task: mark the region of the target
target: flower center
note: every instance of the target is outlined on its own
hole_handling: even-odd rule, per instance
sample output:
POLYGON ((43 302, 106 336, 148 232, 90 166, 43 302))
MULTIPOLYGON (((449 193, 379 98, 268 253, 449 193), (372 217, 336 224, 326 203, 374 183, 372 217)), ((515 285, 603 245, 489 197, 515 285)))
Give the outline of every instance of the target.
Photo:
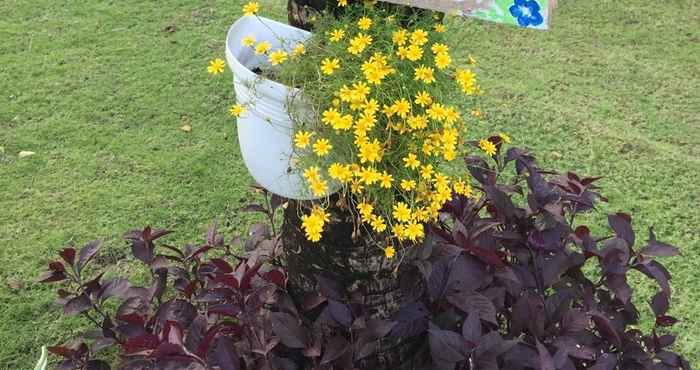
POLYGON ((520 9, 521 13, 524 17, 528 17, 528 18, 532 17, 532 14, 529 8, 530 7, 524 6, 520 6, 520 9))

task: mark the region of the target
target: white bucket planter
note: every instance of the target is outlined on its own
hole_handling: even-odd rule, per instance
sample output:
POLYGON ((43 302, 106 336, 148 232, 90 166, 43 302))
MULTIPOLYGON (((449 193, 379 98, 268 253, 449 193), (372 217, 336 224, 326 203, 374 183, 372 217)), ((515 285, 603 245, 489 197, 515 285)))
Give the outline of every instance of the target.
POLYGON ((287 198, 298 199, 314 199, 307 187, 298 169, 294 167, 292 159, 294 125, 289 113, 288 105, 294 100, 298 101, 299 90, 262 77, 251 71, 257 68, 266 68, 270 65, 265 55, 256 55, 252 48, 241 45, 241 38, 250 35, 254 36, 257 42, 266 41, 270 42, 273 50, 282 48, 290 52, 295 44, 306 41, 311 35, 309 32, 262 17, 244 16, 235 22, 228 32, 226 44, 226 58, 234 76, 233 80, 237 101, 246 107, 247 111, 238 120, 238 137, 243 159, 250 173, 258 183, 269 191, 287 198))

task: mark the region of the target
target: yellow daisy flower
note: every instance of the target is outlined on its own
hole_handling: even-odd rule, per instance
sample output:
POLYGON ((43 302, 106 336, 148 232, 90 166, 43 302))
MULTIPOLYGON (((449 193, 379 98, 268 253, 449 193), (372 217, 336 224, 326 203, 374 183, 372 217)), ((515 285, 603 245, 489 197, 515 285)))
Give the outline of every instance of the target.
POLYGON ((260 55, 262 55, 266 53, 271 49, 272 45, 267 41, 262 41, 255 46, 255 54, 260 55))
POLYGON ((222 59, 218 58, 215 59, 211 61, 210 62, 208 68, 207 66, 208 73, 214 75, 218 74, 223 73, 225 67, 225 63, 222 59))
POLYGON ((505 143, 510 144, 512 140, 511 139, 507 134, 503 133, 498 133, 499 136, 505 143))
POLYGON ((306 53, 306 49, 304 44, 298 43, 293 49, 292 53, 292 57, 297 57, 305 54, 306 53))
POLYGON ((418 81, 422 81, 427 84, 430 84, 436 81, 433 68, 431 67, 420 66, 420 67, 414 69, 415 75, 414 80, 418 81))
POLYGON ((405 57, 411 61, 417 61, 423 58, 423 50, 420 46, 413 44, 415 45, 410 45, 407 49, 405 53, 405 57))
POLYGON ((359 203, 356 207, 363 219, 365 219, 369 220, 373 214, 374 210, 374 207, 370 204, 366 202, 362 201, 364 202, 359 203))
POLYGON ((420 46, 425 45, 428 41, 428 32, 422 29, 416 29, 411 35, 411 43, 414 45, 420 46))
POLYGON ((442 70, 448 67, 452 62, 452 60, 448 53, 439 53, 435 58, 435 64, 437 68, 442 70))
POLYGON ((241 39, 241 43, 242 45, 247 47, 251 47, 255 44, 256 40, 254 36, 253 35, 249 35, 241 39))
POLYGON ((350 40, 350 45, 347 49, 348 52, 354 55, 358 55, 364 51, 371 44, 373 40, 372 36, 361 33, 358 33, 356 37, 350 40))
POLYGON ((313 132, 303 131, 298 131, 295 135, 294 142, 296 147, 299 148, 303 149, 307 147, 310 143, 310 140, 314 133, 313 132))
POLYGON ((345 31, 342 29, 337 29, 333 31, 332 31, 329 38, 331 42, 337 42, 341 41, 344 37, 345 35, 345 31))
POLYGON ((421 167, 420 173, 422 178, 426 180, 430 180, 431 179, 434 172, 433 166, 430 164, 429 164, 421 167))
POLYGON ((391 188, 393 181, 393 176, 386 172, 383 172, 380 181, 380 187, 387 189, 391 188))
POLYGON ((415 96, 415 103, 422 107, 430 106, 432 104, 433 100, 429 93, 426 91, 422 91, 415 96))
POLYGON ((396 101, 395 102, 393 106, 393 111, 398 115, 403 118, 406 118, 411 109, 411 107, 410 102, 403 98, 396 101))
POLYGON ((327 183, 325 180, 318 180, 310 183, 310 188, 312 192, 315 197, 320 197, 325 196, 328 190, 327 183))
POLYGON ((412 241, 416 241, 422 239, 424 236, 424 226, 421 224, 416 222, 412 222, 406 225, 405 233, 405 236, 409 238, 412 241))
POLYGON ((269 61, 273 66, 282 64, 283 63, 288 59, 288 54, 286 51, 282 50, 278 50, 276 51, 271 53, 268 58, 269 61))
POLYGON ((254 2, 248 2, 247 4, 243 6, 243 9, 244 15, 249 16, 255 15, 259 10, 260 9, 259 4, 260 3, 254 2))
POLYGON ((323 138, 324 139, 319 139, 314 143, 313 148, 314 153, 320 157, 322 157, 328 154, 333 147, 327 139, 323 138))
POLYGON ((487 155, 492 156, 496 154, 497 149, 495 145, 490 141, 486 139, 483 139, 479 141, 479 145, 480 149, 484 151, 487 155))
POLYGON ((410 220, 411 216, 411 211, 409 207, 403 202, 399 202, 393 206, 393 211, 392 215, 397 221, 402 222, 407 222, 410 220))
POLYGON ((438 54, 443 53, 447 53, 449 52, 449 48, 447 45, 440 43, 434 43, 431 47, 432 52, 437 55, 438 54))
POLYGON ((357 22, 359 29, 364 30, 368 30, 371 28, 372 24, 373 23, 371 19, 367 17, 363 17, 357 22))
POLYGON ((418 160, 416 155, 412 153, 410 153, 405 157, 404 156, 403 161, 406 168, 414 169, 418 168, 421 164, 422 163, 418 160))
POLYGON ((434 26, 434 28, 435 32, 440 33, 444 33, 446 30, 446 26, 444 25, 445 24, 439 23, 434 26))
POLYGON ((304 170, 303 175, 304 179, 309 182, 318 181, 321 179, 320 174, 319 168, 315 166, 312 166, 304 170))
POLYGON ((335 71, 335 70, 340 68, 340 60, 336 58, 330 59, 331 58, 327 58, 322 61, 321 68, 322 73, 326 75, 332 75, 335 71))
POLYGON ((389 246, 385 248, 384 251, 386 258, 390 259, 395 257, 396 252, 394 247, 393 246, 389 246))
POLYGON ((379 233, 384 232, 387 228, 386 224, 383 218, 379 216, 375 215, 372 215, 370 219, 370 224, 374 230, 375 232, 379 233))
POLYGON ((404 46, 407 41, 408 34, 406 29, 401 29, 392 33, 392 42, 395 44, 399 46, 404 46))
POLYGON ((413 180, 402 180, 400 185, 403 190, 406 191, 410 191, 416 188, 416 182, 413 180))
POLYGON ((237 105, 233 105, 229 110, 230 115, 237 118, 241 116, 246 110, 246 108, 239 104, 235 104, 237 105))

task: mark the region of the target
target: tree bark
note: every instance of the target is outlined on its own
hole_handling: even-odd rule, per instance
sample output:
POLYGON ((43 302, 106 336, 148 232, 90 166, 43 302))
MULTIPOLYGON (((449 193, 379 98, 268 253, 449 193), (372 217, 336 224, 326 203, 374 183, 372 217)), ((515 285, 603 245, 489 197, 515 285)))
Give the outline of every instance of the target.
MULTIPOLYGON (((397 312, 402 300, 399 284, 394 272, 394 266, 385 257, 383 252, 384 242, 375 240, 367 231, 356 232, 357 226, 352 215, 348 210, 337 205, 338 195, 331 197, 331 205, 327 210, 331 221, 327 226, 321 241, 316 243, 308 242, 301 228, 300 214, 308 214, 310 210, 304 209, 303 202, 290 201, 285 212, 283 226, 281 232, 289 278, 288 285, 291 295, 297 303, 301 303, 305 296, 319 292, 317 276, 327 276, 342 283, 348 292, 358 292, 362 299, 362 303, 369 311, 371 317, 375 318, 388 319, 397 312)), ((416 350, 416 341, 385 338, 380 343, 379 349, 376 354, 364 359, 358 365, 359 369, 388 370, 412 369, 412 355, 416 350)))

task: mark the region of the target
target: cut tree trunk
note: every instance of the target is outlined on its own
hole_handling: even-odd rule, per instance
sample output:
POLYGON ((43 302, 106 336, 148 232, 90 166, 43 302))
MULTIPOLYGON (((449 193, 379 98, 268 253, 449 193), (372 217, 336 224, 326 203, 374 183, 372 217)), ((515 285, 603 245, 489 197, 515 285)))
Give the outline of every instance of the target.
MULTIPOLYGON (((368 234, 367 229, 357 232, 357 222, 351 213, 347 208, 338 206, 338 196, 332 196, 328 211, 331 215, 331 222, 327 225, 321 241, 316 243, 309 242, 302 231, 300 214, 308 214, 309 210, 303 210, 303 202, 290 201, 284 215, 284 224, 281 232, 289 277, 289 286, 292 296, 300 303, 305 295, 319 292, 317 276, 331 275, 340 280, 349 291, 359 291, 364 298, 364 305, 370 309, 372 317, 387 319, 397 312, 402 300, 394 267, 385 258, 383 250, 386 245, 383 241, 376 241, 377 236, 368 234)), ((358 364, 360 369, 375 370, 394 370, 413 369, 413 358, 420 344, 418 340, 401 341, 397 339, 387 338, 381 341, 378 352, 358 364)), ((336 6, 338 0, 288 0, 288 17, 290 25, 312 31, 312 18, 327 8, 337 14, 343 10, 336 6)), ((380 3, 380 5, 405 10, 403 19, 409 19, 417 14, 428 16, 433 13, 426 10, 390 4, 380 3)))
MULTIPOLYGON (((297 303, 301 303, 306 295, 315 294, 319 291, 317 276, 327 276, 336 281, 340 281, 349 292, 359 292, 363 300, 363 304, 369 311, 372 318, 388 319, 398 310, 402 297, 394 270, 396 266, 387 261, 383 253, 384 242, 375 240, 365 231, 360 233, 356 232, 356 223, 348 210, 337 205, 338 195, 331 197, 331 206, 327 209, 331 221, 327 226, 321 241, 314 243, 307 240, 301 227, 300 214, 309 214, 309 209, 303 209, 302 202, 290 201, 284 215, 284 223, 281 231, 289 280, 288 285, 291 295, 297 303)), ((380 343, 378 352, 374 355, 364 359, 358 365, 360 369, 389 370, 412 369, 412 353, 416 352, 418 343, 414 340, 404 341, 392 338, 385 338, 380 343)))

